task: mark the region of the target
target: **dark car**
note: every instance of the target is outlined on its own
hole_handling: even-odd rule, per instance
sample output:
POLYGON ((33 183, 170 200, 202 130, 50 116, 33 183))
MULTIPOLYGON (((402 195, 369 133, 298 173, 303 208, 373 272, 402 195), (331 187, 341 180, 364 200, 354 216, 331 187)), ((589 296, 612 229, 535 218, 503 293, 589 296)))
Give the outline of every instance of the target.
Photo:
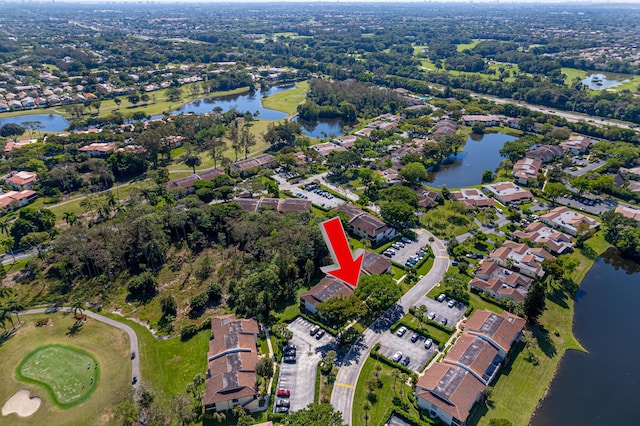
POLYGON ((410 357, 408 356, 406 356, 401 362, 402 365, 407 366, 410 362, 410 357))
POLYGON ((442 325, 445 325, 446 326, 448 322, 449 321, 445 318, 444 317, 441 321, 442 325))
POLYGON ((283 362, 288 363, 294 363, 296 362, 296 358, 295 355, 285 355, 283 358, 283 362))
POLYGON ((289 408, 280 406, 281 407, 276 407, 275 412, 278 413, 283 413, 287 414, 289 412, 289 408))
POLYGON ((280 397, 290 397, 291 391, 288 389, 278 389, 276 393, 277 396, 280 397))
POLYGON ((285 407, 289 408, 290 406, 290 400, 280 399, 276 402, 276 406, 279 407, 285 407))
POLYGON ((137 382, 137 376, 135 375, 133 375, 132 380, 132 384, 136 384, 137 382))
POLYGON ((131 359, 135 359, 136 355, 135 351, 131 353, 131 359))
POLYGON ((420 335, 418 333, 413 333, 410 340, 411 340, 412 343, 415 343, 418 339, 419 341, 420 335))
POLYGON ((291 354, 289 353, 295 354, 297 349, 298 348, 294 345, 286 345, 285 347, 284 345, 283 352, 286 354, 291 354))

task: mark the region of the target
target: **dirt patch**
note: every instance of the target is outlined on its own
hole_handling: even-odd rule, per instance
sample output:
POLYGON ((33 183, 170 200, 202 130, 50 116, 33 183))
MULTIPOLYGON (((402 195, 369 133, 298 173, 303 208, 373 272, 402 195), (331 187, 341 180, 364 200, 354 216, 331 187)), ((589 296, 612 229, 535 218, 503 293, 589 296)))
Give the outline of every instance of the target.
POLYGON ((2 408, 2 415, 5 416, 14 413, 21 417, 29 417, 37 411, 41 404, 41 399, 38 397, 30 397, 30 390, 19 390, 8 400, 6 402, 2 408))

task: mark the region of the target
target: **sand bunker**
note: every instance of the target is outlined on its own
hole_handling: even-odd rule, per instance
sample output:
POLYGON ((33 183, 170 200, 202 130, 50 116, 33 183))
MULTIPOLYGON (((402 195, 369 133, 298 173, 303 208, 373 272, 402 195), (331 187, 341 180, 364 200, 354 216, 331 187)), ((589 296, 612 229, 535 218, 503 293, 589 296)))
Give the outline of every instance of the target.
POLYGON ((20 417, 28 417, 35 413, 41 405, 41 399, 38 397, 30 397, 30 390, 20 390, 13 395, 4 405, 2 408, 2 415, 6 416, 15 412, 20 417))

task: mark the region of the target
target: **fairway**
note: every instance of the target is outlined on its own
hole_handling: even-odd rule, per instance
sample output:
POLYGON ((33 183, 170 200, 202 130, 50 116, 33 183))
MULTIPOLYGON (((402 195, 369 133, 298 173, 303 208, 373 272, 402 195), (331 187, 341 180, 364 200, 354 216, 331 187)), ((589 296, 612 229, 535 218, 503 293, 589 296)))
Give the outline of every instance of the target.
POLYGON ((95 360, 90 354, 83 350, 71 346, 55 345, 54 344, 40 347, 28 354, 22 361, 17 370, 17 376, 25 381, 31 381, 44 387, 50 394, 55 402, 62 408, 69 408, 87 399, 96 388, 98 384, 98 377, 99 369, 95 360))

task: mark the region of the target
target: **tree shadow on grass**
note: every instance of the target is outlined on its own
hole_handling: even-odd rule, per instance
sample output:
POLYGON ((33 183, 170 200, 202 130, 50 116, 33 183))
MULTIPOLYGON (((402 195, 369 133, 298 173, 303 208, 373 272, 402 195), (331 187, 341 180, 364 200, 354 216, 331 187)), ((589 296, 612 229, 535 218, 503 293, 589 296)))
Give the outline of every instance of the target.
POLYGON ((532 333, 542 351, 547 357, 551 358, 557 354, 557 350, 555 345, 550 336, 548 330, 539 325, 534 326, 536 327, 532 327, 532 333))
POLYGON ((547 296, 549 300, 561 307, 561 308, 566 309, 568 308, 567 300, 567 296, 566 292, 559 288, 554 286, 548 294, 547 296))
POLYGON ((4 332, 0 334, 0 346, 1 346, 7 341, 13 337, 15 333, 15 329, 9 329, 11 330, 4 331, 4 332))
POLYGON ((73 325, 69 327, 68 328, 66 333, 64 334, 70 337, 73 337, 77 335, 83 328, 83 323, 79 321, 75 321, 73 325))

